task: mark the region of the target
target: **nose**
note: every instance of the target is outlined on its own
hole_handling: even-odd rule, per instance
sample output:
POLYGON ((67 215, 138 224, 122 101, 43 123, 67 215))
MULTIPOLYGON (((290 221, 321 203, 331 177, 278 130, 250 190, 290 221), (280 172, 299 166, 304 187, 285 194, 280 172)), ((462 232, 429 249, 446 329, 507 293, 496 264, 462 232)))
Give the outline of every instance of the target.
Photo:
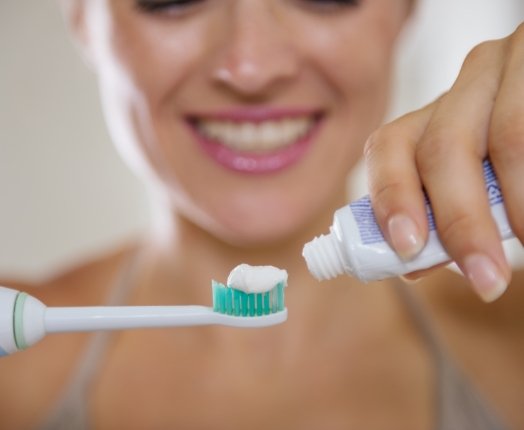
POLYGON ((271 91, 296 77, 300 69, 298 62, 298 56, 292 42, 292 34, 287 27, 283 18, 272 4, 275 2, 264 0, 260 1, 244 0, 238 0, 228 13, 228 17, 223 28, 221 43, 216 53, 216 61, 213 68, 213 79, 219 85, 226 87, 242 96, 255 96, 265 94, 271 91))

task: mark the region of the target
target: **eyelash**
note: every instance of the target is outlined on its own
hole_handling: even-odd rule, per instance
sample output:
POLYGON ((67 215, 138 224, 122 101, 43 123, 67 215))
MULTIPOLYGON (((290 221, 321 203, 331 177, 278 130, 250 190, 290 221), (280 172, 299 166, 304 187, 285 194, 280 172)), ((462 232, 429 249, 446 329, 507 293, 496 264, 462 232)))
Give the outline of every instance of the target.
POLYGON ((342 6, 348 5, 346 6, 356 6, 360 4, 360 0, 305 0, 303 1, 308 1, 312 3, 327 4, 334 4, 342 6))
POLYGON ((136 6, 142 11, 151 13, 160 12, 171 8, 176 9, 181 9, 192 6, 194 4, 201 2, 205 0, 167 0, 163 1, 155 0, 136 0, 136 6))
POLYGON ((354 8, 360 6, 363 0, 299 0, 303 3, 308 4, 312 7, 320 9, 330 10, 342 8, 354 8))
MULTIPOLYGON (((177 9, 182 9, 191 6, 196 3, 199 3, 205 0, 162 0, 164 1, 156 0, 136 0, 137 7, 143 11, 152 13, 159 12, 170 8, 177 9)), ((362 0, 301 0, 305 3, 310 3, 320 7, 326 6, 327 7, 354 7, 359 6, 362 0)))

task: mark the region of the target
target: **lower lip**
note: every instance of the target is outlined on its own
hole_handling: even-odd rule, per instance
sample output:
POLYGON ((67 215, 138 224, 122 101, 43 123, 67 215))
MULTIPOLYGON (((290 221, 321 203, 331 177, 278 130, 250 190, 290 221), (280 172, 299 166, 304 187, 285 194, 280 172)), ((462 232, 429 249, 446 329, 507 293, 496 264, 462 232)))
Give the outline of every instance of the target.
POLYGON ((233 171, 249 174, 262 174, 276 172, 287 168, 297 163, 307 152, 312 142, 320 127, 321 119, 317 119, 306 134, 292 144, 267 153, 250 153, 235 150, 216 141, 210 139, 200 133, 193 124, 190 123, 192 131, 195 136, 197 141, 204 151, 215 161, 219 164, 233 171))

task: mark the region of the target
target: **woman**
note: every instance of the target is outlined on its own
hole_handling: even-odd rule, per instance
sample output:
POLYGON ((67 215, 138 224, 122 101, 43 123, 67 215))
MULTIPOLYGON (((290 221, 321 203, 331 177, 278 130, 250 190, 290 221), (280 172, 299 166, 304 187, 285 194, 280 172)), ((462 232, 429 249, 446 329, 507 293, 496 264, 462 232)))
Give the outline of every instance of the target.
POLYGON ((519 179, 522 149, 524 26, 507 38, 478 46, 467 58, 455 85, 440 100, 379 129, 386 106, 394 45, 413 5, 407 0, 186 0, 71 0, 64 3, 75 39, 97 76, 109 129, 124 158, 149 184, 165 209, 145 239, 75 268, 38 286, 10 285, 38 296, 48 305, 131 304, 209 304, 211 279, 223 280, 237 263, 272 264, 289 270, 286 302, 290 315, 286 324, 258 331, 210 327, 130 331, 104 335, 52 335, 31 349, 1 360, 0 376, 3 387, 0 421, 2 428, 65 428, 188 429, 219 428, 348 429, 500 428, 524 426, 521 399, 524 378, 522 340, 523 273, 514 273, 512 285, 502 297, 511 277, 483 191, 481 161, 489 155, 498 174, 514 232, 523 240, 523 195, 519 179), (375 212, 385 235, 402 258, 413 258, 424 243, 427 229, 420 190, 423 183, 431 199, 443 244, 467 277, 440 269, 413 287, 392 280, 366 286, 346 276, 319 285, 308 272, 301 255, 303 245, 329 227, 334 210, 346 203, 346 176, 365 151, 375 212))

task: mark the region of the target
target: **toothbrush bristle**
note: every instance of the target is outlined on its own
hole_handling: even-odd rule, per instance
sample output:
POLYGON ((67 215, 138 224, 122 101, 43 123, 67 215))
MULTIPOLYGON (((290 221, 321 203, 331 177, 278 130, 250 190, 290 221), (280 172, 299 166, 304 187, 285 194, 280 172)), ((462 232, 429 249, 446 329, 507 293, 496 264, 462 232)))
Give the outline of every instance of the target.
POLYGON ((213 310, 220 313, 230 315, 242 317, 252 317, 272 314, 281 311, 285 310, 284 299, 284 283, 280 282, 273 287, 270 291, 263 293, 248 293, 228 287, 216 281, 212 281, 213 303, 213 310))

